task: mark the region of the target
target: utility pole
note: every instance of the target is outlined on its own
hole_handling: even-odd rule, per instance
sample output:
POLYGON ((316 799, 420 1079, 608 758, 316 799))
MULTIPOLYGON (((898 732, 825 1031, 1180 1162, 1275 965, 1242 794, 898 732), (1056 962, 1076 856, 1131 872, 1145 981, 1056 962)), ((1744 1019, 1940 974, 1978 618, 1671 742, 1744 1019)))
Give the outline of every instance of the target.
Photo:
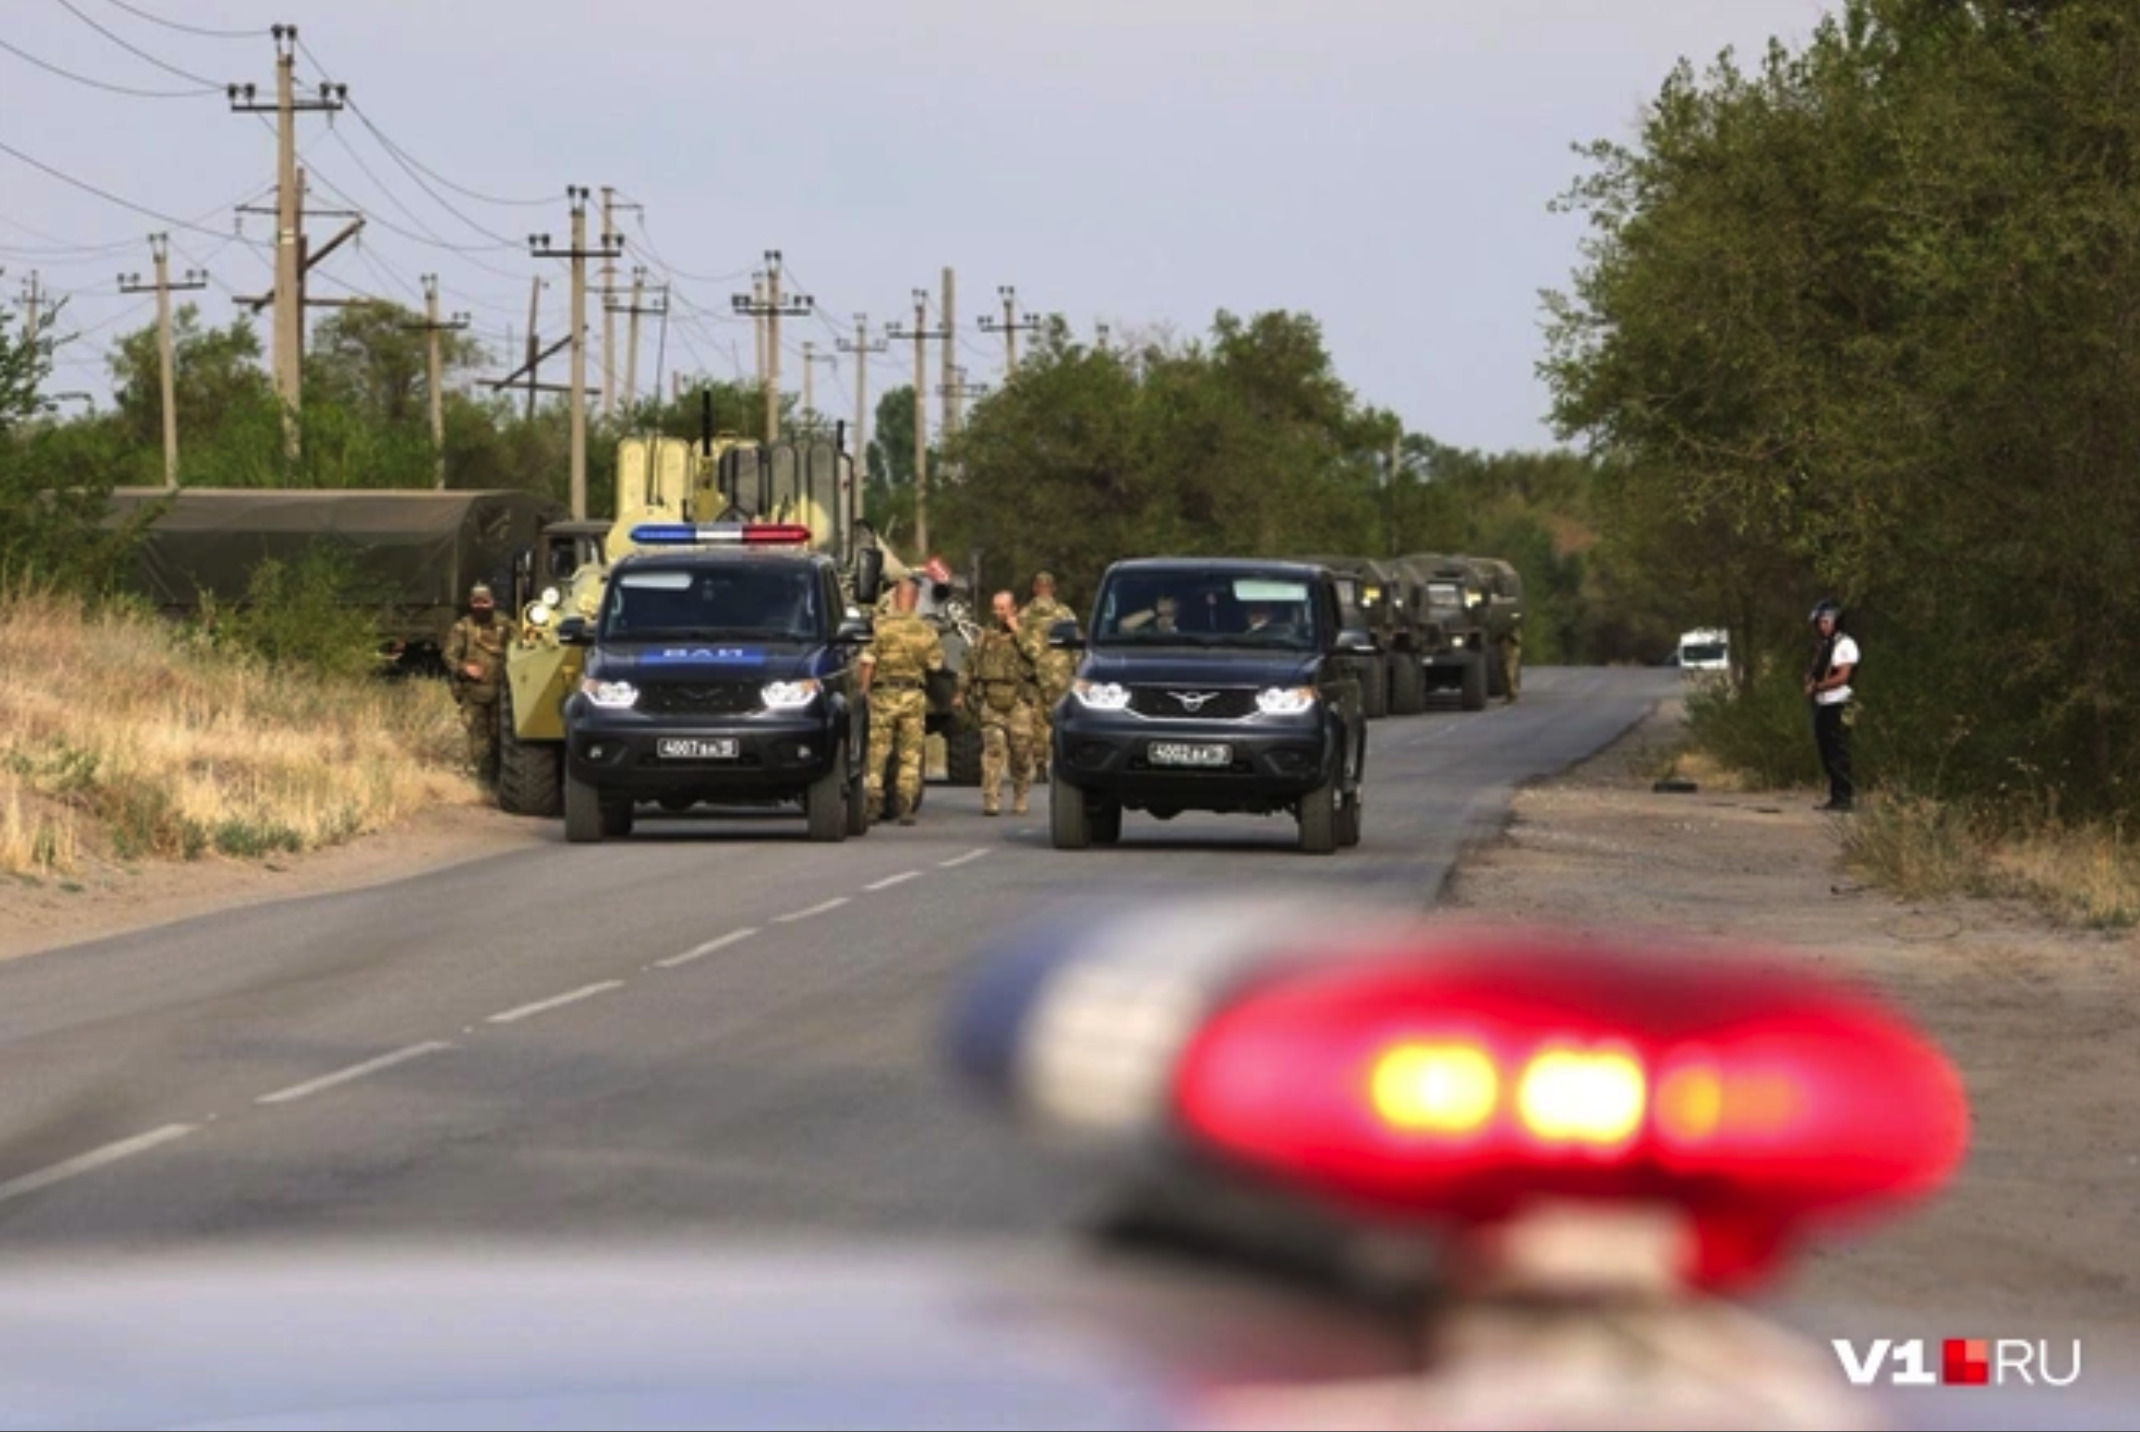
POLYGON ((803 343, 804 357, 804 408, 806 424, 813 433, 822 426, 818 412, 814 404, 814 386, 813 377, 815 368, 819 363, 837 366, 838 358, 836 353, 820 354, 815 351, 816 345, 809 340, 803 343))
MULTIPOLYGON (((873 344, 868 340, 866 315, 858 313, 855 317, 856 333, 854 341, 838 340, 838 350, 855 356, 855 393, 854 456, 859 475, 853 486, 859 489, 859 477, 867 477, 868 432, 867 381, 870 354, 888 351, 889 343, 881 339, 873 344)), ((850 521, 861 518, 861 504, 858 490, 850 490, 849 497, 850 521)))
POLYGON ((1014 286, 1004 285, 997 288, 1003 305, 1003 318, 999 324, 984 314, 978 322, 983 332, 1001 332, 1006 340, 1006 382, 1015 371, 1017 364, 1017 346, 1016 335, 1020 332, 1036 332, 1044 326, 1031 312, 1026 314, 1022 324, 1015 317, 1016 291, 1014 286))
POLYGON ((736 312, 762 316, 765 322, 762 372, 765 376, 766 440, 770 443, 779 437, 779 372, 780 358, 779 317, 784 316, 804 316, 813 311, 814 301, 809 295, 797 295, 784 303, 780 289, 782 253, 778 250, 766 250, 765 290, 747 299, 741 294, 731 296, 736 312))
POLYGON ((430 411, 435 455, 435 488, 445 488, 443 381, 441 333, 466 329, 472 321, 467 313, 457 313, 451 321, 442 322, 439 313, 438 277, 434 274, 421 276, 426 299, 426 320, 421 324, 402 324, 405 330, 426 332, 427 339, 430 411))
POLYGON ((296 160, 295 116, 302 112, 336 112, 346 103, 347 85, 319 84, 316 99, 296 100, 293 70, 298 30, 294 25, 275 24, 270 29, 277 51, 276 99, 271 106, 256 102, 256 86, 231 84, 226 89, 233 113, 276 113, 278 154, 276 268, 272 356, 277 391, 283 402, 286 452, 293 460, 298 454, 302 389, 303 302, 301 286, 304 269, 301 197, 296 160))
POLYGON ((915 319, 912 330, 902 330, 895 325, 887 330, 887 338, 913 342, 915 358, 914 397, 914 470, 917 560, 925 557, 927 542, 926 499, 927 491, 927 419, 926 396, 927 385, 925 343, 933 339, 948 343, 953 336, 948 322, 932 332, 925 327, 928 292, 917 287, 913 292, 915 319))
POLYGON ((590 191, 583 186, 568 186, 567 195, 571 210, 572 236, 569 250, 554 250, 549 235, 529 235, 532 256, 569 259, 571 266, 571 312, 568 331, 571 350, 570 406, 571 444, 571 509, 574 520, 586 519, 586 261, 590 258, 612 258, 622 252, 613 233, 603 232, 601 248, 588 249, 586 231, 586 203, 590 191))
MULTIPOLYGON (((168 234, 158 233, 150 235, 155 278, 152 285, 142 285, 138 273, 119 276, 119 292, 131 294, 153 290, 157 294, 162 414, 166 488, 174 491, 178 486, 178 442, 175 385, 175 347, 170 300, 172 291, 197 290, 206 287, 206 273, 189 269, 183 282, 172 283, 168 271, 168 234)), ((34 336, 35 299, 31 303, 34 336)))
POLYGON ((39 271, 32 270, 25 280, 22 296, 18 301, 26 312, 26 336, 33 345, 38 341, 40 311, 45 295, 41 288, 39 271))
POLYGON ((532 278, 528 330, 525 355, 525 368, 529 381, 525 410, 525 421, 532 422, 535 414, 536 392, 535 378, 539 362, 539 299, 546 282, 538 275, 532 278))
POLYGON ((605 304, 606 313, 612 315, 620 311, 628 314, 628 333, 624 405, 628 413, 636 402, 637 363, 639 348, 639 319, 641 315, 663 316, 667 313, 667 285, 660 288, 661 302, 653 307, 643 303, 647 270, 642 266, 635 266, 629 305, 605 304))
POLYGON ((982 396, 990 391, 990 386, 985 384, 972 384, 967 379, 967 370, 962 364, 953 368, 955 379, 948 389, 949 395, 961 398, 982 396))
MULTIPOLYGON (((941 351, 941 390, 943 398, 942 436, 947 444, 957 435, 961 413, 958 405, 954 375, 954 345, 947 340, 941 351)), ((942 272, 941 318, 944 330, 952 335, 956 333, 955 276, 952 267, 946 266, 942 272)))
MULTIPOLYGON (((603 411, 605 417, 614 417, 616 405, 615 314, 618 310, 613 306, 616 296, 614 254, 604 261, 600 291, 604 304, 603 361, 603 411)), ((615 236, 614 212, 643 211, 643 205, 631 202, 617 203, 613 187, 605 186, 602 190, 602 231, 605 236, 615 236)))
POLYGON ((767 379, 767 364, 765 342, 765 320, 763 310, 766 295, 765 274, 762 269, 752 272, 752 320, 754 339, 754 373, 757 383, 763 388, 767 379))

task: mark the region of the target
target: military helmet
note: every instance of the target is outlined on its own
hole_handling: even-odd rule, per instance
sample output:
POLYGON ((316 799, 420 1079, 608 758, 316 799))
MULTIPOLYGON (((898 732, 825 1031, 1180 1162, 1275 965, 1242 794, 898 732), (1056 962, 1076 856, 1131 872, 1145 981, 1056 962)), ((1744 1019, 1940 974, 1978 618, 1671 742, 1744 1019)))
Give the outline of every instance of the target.
POLYGON ((494 597, 491 587, 484 583, 478 583, 471 587, 469 595, 469 603, 473 606, 487 606, 494 605, 494 597))

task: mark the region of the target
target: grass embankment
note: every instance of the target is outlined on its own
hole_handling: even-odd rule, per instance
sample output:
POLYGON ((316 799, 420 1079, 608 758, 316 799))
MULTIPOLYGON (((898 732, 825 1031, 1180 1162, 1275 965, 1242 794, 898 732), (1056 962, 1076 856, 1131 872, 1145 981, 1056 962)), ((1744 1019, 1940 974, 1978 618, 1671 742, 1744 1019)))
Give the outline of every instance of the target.
POLYGON ((473 802, 479 793, 463 772, 465 744, 450 698, 439 682, 397 681, 269 659, 240 642, 120 607, 93 607, 63 595, 20 591, 0 607, 0 870, 27 876, 68 876, 87 862, 258 856, 320 848, 389 825, 433 804, 473 802))
MULTIPOLYGON (((2035 905, 2061 924, 2109 931, 2140 926, 2140 843, 2118 823, 2066 823, 2053 810, 2014 799, 1997 804, 1938 801, 1883 789, 1876 778, 1859 795, 1853 815, 1838 823, 1840 851, 1848 870, 1876 887, 1910 899, 1959 896, 2020 899, 2035 905)), ((1802 698, 1764 693, 1735 701, 1722 686, 1690 686, 1688 736, 1662 773, 1717 788, 1800 792, 1811 803, 1825 796, 1802 698)))

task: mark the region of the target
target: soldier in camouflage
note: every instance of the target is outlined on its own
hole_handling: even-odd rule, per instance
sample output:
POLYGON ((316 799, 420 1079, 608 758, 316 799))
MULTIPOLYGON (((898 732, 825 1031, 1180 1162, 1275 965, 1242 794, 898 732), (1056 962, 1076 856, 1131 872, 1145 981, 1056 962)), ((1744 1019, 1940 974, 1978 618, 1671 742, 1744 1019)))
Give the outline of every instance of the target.
POLYGON ((469 612, 457 621, 444 643, 443 656, 468 739, 471 763, 478 778, 491 785, 496 782, 498 755, 498 704, 506 670, 506 651, 511 635, 510 624, 496 618, 494 597, 488 585, 479 584, 470 589, 469 612))
POLYGON ((1068 691, 1073 677, 1075 658, 1068 652, 1047 646, 1049 629, 1060 621, 1075 620, 1075 613, 1056 599, 1053 575, 1043 570, 1032 579, 1032 599, 1019 615, 1019 645, 1036 672, 1038 701, 1035 737, 1038 748, 1039 777, 1046 777, 1052 751, 1053 713, 1056 705, 1068 691))
POLYGON ((884 774, 888 761, 897 755, 893 814, 900 825, 913 825, 922 783, 927 698, 925 686, 927 674, 944 669, 945 655, 937 632, 914 613, 919 595, 918 575, 894 587, 894 612, 876 622, 874 639, 861 658, 861 685, 870 705, 868 799, 872 811, 884 809, 884 774))
POLYGON ((1034 728, 1038 697, 1037 674, 1019 644, 1018 611, 1013 593, 1006 589, 993 594, 994 626, 984 634, 961 671, 961 694, 983 734, 981 789, 984 815, 999 815, 1001 786, 1007 770, 1013 786, 1013 814, 1026 814, 1034 766, 1034 728))

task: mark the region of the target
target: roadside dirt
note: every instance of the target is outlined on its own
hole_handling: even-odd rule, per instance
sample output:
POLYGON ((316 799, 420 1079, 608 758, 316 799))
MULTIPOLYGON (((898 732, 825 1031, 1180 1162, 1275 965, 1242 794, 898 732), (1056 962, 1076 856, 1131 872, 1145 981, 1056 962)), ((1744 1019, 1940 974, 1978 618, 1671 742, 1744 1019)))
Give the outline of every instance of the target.
POLYGON ((1672 927, 1712 940, 1798 950, 1842 977, 1868 982, 1920 1023, 1962 1070, 1973 1111, 1972 1151, 1958 1180, 1936 1201, 1853 1241, 1809 1249, 1785 1297, 1821 1310, 1822 1335, 2084 1338, 2092 1367, 2109 1370, 2111 1350, 2140 1348, 2140 1136, 2131 1101, 2140 1084, 2140 942, 2132 936, 2057 930, 2024 905, 1976 901, 1904 902, 1861 887, 1842 872, 1833 820, 1812 810, 1816 792, 1652 791, 1661 756, 1679 742, 1682 716, 1674 700, 1590 761, 1519 793, 1502 840, 1469 853, 1446 891, 1446 903, 1470 916, 1543 921, 1595 931, 1629 926, 1672 927))
POLYGON ((91 860, 74 876, 38 879, 0 875, 0 960, 254 903, 360 888, 544 842, 556 823, 506 816, 487 806, 437 806, 412 821, 324 850, 244 860, 211 855, 192 862, 146 861, 136 865, 91 860))

